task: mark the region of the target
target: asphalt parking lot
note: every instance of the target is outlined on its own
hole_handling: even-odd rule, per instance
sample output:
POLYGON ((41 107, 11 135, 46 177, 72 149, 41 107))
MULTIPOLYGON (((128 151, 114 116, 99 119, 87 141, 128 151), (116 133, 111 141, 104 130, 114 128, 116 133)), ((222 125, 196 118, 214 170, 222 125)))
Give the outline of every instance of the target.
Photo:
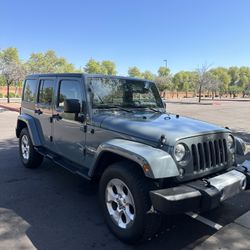
MULTIPOLYGON (((0 115, 0 249, 100 249, 192 249, 217 231, 215 228, 186 215, 171 217, 165 227, 162 233, 142 244, 137 246, 129 246, 119 242, 108 230, 101 215, 97 199, 97 187, 80 178, 75 176, 46 160, 40 168, 33 170, 23 169, 18 156, 18 142, 15 137, 14 130, 18 113, 1 110, 0 115)), ((228 126, 236 131, 240 131, 239 135, 243 137, 250 143, 250 127, 246 118, 249 111, 250 102, 247 106, 232 110, 232 107, 218 105, 214 108, 209 106, 199 107, 174 104, 168 104, 168 110, 174 112, 213 122, 224 126, 228 126)), ((202 217, 220 225, 225 226, 250 209, 250 192, 248 191, 226 201, 218 209, 202 214, 202 217)), ((249 153, 246 157, 250 160, 249 153)))

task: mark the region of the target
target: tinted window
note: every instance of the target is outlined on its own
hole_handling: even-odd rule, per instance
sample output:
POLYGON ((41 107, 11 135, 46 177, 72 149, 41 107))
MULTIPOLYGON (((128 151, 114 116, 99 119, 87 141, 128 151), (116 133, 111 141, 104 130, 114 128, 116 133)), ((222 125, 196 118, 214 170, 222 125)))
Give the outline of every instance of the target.
POLYGON ((51 105, 53 96, 54 86, 54 80, 50 80, 46 79, 45 80, 41 80, 40 83, 39 93, 38 102, 44 104, 51 105))
POLYGON ((62 109, 64 109, 64 100, 67 99, 79 99, 77 100, 81 101, 81 89, 80 82, 75 80, 62 80, 60 83, 59 91, 59 95, 58 106, 59 107, 62 109))
POLYGON ((24 91, 23 100, 29 102, 35 102, 36 92, 37 80, 26 80, 25 82, 25 86, 24 91))

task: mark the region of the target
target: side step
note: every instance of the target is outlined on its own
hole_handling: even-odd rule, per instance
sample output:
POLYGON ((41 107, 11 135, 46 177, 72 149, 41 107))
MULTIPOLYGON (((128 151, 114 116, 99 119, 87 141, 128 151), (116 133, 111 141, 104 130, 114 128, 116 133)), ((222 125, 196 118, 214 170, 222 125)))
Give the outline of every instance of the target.
POLYGON ((88 175, 88 173, 89 169, 85 167, 81 166, 66 159, 61 157, 61 156, 50 151, 42 147, 36 147, 35 149, 42 155, 57 165, 62 167, 66 169, 72 173, 75 174, 79 175, 84 178, 88 180, 92 180, 91 179, 88 175))

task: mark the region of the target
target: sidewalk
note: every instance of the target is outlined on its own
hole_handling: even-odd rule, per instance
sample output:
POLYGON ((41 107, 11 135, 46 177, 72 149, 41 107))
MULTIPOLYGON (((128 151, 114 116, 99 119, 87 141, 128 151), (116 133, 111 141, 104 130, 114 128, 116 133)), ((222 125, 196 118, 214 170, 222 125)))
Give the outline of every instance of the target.
POLYGON ((250 211, 247 212, 235 220, 234 222, 227 225, 213 235, 211 236, 201 244, 193 249, 196 250, 249 250, 250 248, 250 211))

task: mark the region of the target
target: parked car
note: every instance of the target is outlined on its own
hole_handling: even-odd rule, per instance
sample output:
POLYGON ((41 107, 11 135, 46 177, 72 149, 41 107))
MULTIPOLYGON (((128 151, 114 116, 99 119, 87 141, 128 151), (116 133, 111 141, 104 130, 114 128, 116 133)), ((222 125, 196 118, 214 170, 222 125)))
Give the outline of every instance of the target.
POLYGON ((168 113, 155 84, 150 81, 126 77, 80 74, 39 74, 26 76, 24 84, 20 114, 17 120, 16 134, 19 139, 20 158, 24 166, 28 168, 37 168, 42 162, 45 156, 55 163, 91 181, 98 182, 101 208, 108 226, 113 233, 120 239, 127 242, 134 242, 145 239, 156 232, 162 214, 176 214, 195 210, 203 211, 215 208, 223 201, 249 187, 250 181, 250 167, 246 166, 237 166, 235 154, 244 155, 246 149, 245 144, 240 138, 234 137, 229 129, 220 127, 201 121, 168 113))

